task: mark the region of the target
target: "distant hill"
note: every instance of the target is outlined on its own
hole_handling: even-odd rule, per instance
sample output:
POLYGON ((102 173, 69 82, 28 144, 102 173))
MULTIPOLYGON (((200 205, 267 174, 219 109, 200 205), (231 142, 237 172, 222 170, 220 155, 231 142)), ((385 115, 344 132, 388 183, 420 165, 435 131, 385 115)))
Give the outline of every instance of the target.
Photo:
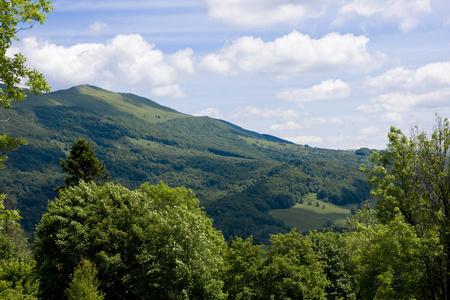
POLYGON ((339 204, 359 203, 367 198, 369 190, 365 177, 358 169, 361 162, 367 162, 368 156, 350 151, 327 150, 298 145, 275 137, 246 130, 228 122, 207 117, 194 117, 160 105, 148 99, 131 94, 116 93, 87 85, 35 96, 30 94, 26 100, 14 104, 14 108, 0 113, 0 118, 10 120, 1 124, 3 131, 11 135, 24 137, 30 143, 16 151, 17 160, 11 166, 0 171, 0 190, 9 194, 9 205, 17 205, 22 212, 24 228, 31 233, 46 209, 48 201, 54 198, 53 188, 63 184, 64 175, 59 166, 59 158, 65 158, 75 140, 85 138, 90 141, 98 158, 104 162, 113 180, 131 189, 137 188, 144 182, 155 184, 161 181, 171 186, 185 186, 193 190, 210 216, 214 219, 214 226, 223 232, 226 238, 230 235, 248 236, 253 235, 257 241, 266 242, 270 233, 284 232, 288 229, 283 222, 269 215, 269 210, 290 207, 309 193, 317 193, 319 199, 339 204))

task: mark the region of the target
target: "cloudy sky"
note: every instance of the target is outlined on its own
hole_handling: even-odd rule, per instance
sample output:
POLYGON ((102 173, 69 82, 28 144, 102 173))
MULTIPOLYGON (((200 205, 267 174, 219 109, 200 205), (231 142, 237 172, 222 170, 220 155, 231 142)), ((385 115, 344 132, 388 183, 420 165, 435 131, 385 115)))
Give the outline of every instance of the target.
POLYGON ((333 149, 385 148, 389 127, 393 125, 407 132, 414 124, 431 131, 436 111, 443 117, 450 117, 450 1, 446 0, 169 0, 95 0, 53 0, 54 9, 43 26, 36 25, 30 30, 22 31, 12 50, 24 53, 30 65, 44 73, 54 90, 64 89, 81 84, 90 84, 118 92, 130 92, 146 97, 184 113, 223 119, 248 129, 277 136, 300 144, 333 149))

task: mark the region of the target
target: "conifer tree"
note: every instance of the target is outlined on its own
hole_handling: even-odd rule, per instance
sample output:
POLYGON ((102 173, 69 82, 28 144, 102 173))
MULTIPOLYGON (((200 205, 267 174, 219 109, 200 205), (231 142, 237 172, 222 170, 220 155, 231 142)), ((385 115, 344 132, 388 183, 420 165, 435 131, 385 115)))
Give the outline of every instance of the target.
MULTIPOLYGON (((104 164, 95 157, 93 149, 91 148, 91 144, 84 139, 78 139, 72 146, 69 156, 66 160, 60 159, 60 165, 65 173, 67 174, 65 179, 66 187, 70 187, 77 185, 82 180, 85 182, 89 182, 93 181, 98 183, 102 181, 105 182, 109 180, 110 176, 104 164)), ((55 190, 59 190, 65 188, 65 187, 60 187, 55 190)))
POLYGON ((82 260, 75 270, 73 275, 73 279, 68 288, 66 292, 69 300, 82 300, 86 299, 93 300, 103 300, 105 295, 98 291, 99 284, 96 276, 98 272, 91 262, 86 259, 82 259, 82 260))

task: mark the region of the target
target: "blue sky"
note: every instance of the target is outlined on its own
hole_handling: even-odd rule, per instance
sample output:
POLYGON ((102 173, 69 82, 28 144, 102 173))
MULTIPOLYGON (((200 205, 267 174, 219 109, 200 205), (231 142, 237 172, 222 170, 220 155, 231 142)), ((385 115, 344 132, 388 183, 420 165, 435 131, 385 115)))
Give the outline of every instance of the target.
POLYGON ((450 0, 209 0, 86 1, 60 0, 52 2, 54 7, 45 24, 20 33, 20 41, 13 45, 11 52, 20 51, 28 58, 28 64, 43 72, 54 90, 64 89, 81 84, 91 84, 114 91, 135 93, 185 113, 223 119, 250 130, 273 135, 301 144, 324 148, 353 149, 364 147, 381 149, 386 146, 388 129, 393 125, 407 132, 414 125, 431 131, 436 112, 443 117, 450 117, 450 0))

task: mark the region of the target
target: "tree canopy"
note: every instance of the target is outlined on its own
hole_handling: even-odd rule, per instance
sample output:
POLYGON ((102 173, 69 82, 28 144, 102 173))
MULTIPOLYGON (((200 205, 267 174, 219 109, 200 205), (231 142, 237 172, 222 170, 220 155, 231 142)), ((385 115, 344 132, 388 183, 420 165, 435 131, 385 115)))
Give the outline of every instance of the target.
POLYGON ((70 153, 66 160, 60 159, 60 166, 66 174, 65 181, 67 188, 78 184, 81 180, 85 182, 106 182, 110 178, 103 161, 99 161, 95 156, 91 144, 84 139, 80 139, 73 143, 70 153))
POLYGON ((104 294, 100 293, 98 290, 99 283, 98 282, 97 275, 98 271, 97 270, 90 261, 86 259, 82 259, 80 263, 76 268, 73 274, 73 279, 66 291, 69 300, 83 300, 87 299, 92 300, 104 300, 104 294))
POLYGON ((416 289, 407 289, 411 297, 416 297, 424 299, 450 299, 450 125, 448 119, 443 119, 438 116, 436 120, 435 127, 431 134, 421 131, 416 126, 411 132, 411 136, 407 137, 401 130, 392 127, 388 135, 389 141, 386 151, 373 153, 371 157, 373 168, 363 168, 368 173, 370 182, 373 186, 372 195, 376 196, 379 200, 376 207, 378 221, 385 227, 372 227, 380 237, 379 247, 382 247, 376 255, 391 253, 390 258, 396 257, 396 261, 403 265, 390 265, 382 274, 385 285, 384 289, 387 294, 390 290, 397 291, 399 284, 421 287, 416 289), (387 245, 383 246, 382 239, 392 241, 387 245), (416 257, 420 257, 420 261, 415 261, 416 257), (402 274, 397 272, 406 272, 402 274))
POLYGON ((20 218, 18 211, 5 209, 3 202, 5 196, 0 194, 0 299, 10 300, 19 299, 23 299, 34 300, 37 292, 38 280, 34 270, 35 262, 27 245, 27 241, 23 235, 23 231, 20 228, 17 222, 20 218))
MULTIPOLYGON (((0 108, 7 109, 11 107, 11 102, 22 100, 26 98, 25 90, 18 85, 24 82, 32 93, 37 94, 50 91, 50 88, 43 75, 36 70, 25 65, 26 59, 21 53, 17 53, 11 56, 7 52, 13 41, 18 40, 17 36, 19 31, 32 26, 37 22, 41 24, 45 21, 47 15, 52 8, 49 0, 41 0, 37 1, 29 0, 12 0, 8 1, 1 1, 0 5, 1 9, 0 16, 0 84, 0 108)), ((26 144, 25 140, 21 138, 14 138, 4 134, 0 136, 0 167, 3 166, 8 154, 12 151, 17 149, 20 144, 26 144)))
POLYGON ((99 290, 105 293, 109 299, 179 299, 187 297, 195 299, 220 299, 224 297, 220 275, 223 263, 222 253, 225 245, 222 235, 212 227, 212 222, 198 206, 199 202, 190 191, 183 188, 172 189, 162 183, 157 186, 143 185, 139 190, 131 191, 119 185, 107 183, 103 186, 99 186, 93 182, 89 183, 82 182, 77 186, 61 190, 58 198, 51 202, 36 231, 35 256, 41 281, 40 295, 48 299, 62 299, 70 281, 70 276, 83 257, 95 264, 98 270, 99 290))

